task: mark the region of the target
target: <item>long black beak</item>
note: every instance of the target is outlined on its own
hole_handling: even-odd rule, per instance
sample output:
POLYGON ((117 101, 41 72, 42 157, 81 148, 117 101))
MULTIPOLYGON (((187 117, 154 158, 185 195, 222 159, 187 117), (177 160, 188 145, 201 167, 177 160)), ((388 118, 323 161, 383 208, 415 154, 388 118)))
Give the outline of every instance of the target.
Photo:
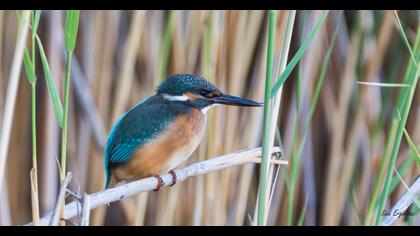
POLYGON ((238 97, 229 95, 227 94, 223 94, 222 96, 216 97, 212 99, 215 103, 220 104, 238 106, 239 106, 258 107, 260 107, 264 104, 243 98, 238 97))

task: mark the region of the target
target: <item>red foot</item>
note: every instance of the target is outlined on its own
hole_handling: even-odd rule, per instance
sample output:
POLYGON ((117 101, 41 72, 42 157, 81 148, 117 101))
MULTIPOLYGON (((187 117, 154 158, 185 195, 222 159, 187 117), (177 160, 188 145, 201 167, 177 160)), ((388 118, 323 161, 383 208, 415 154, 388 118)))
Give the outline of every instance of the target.
POLYGON ((171 174, 172 178, 172 180, 173 180, 171 185, 168 186, 172 186, 175 185, 177 181, 177 177, 174 171, 172 170, 171 170, 167 173, 171 174))

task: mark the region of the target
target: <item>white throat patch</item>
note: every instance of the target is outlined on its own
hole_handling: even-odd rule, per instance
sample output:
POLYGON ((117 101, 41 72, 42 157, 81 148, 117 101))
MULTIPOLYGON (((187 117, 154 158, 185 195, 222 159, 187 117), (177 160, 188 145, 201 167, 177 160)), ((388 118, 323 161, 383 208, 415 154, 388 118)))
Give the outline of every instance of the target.
POLYGON ((203 114, 207 114, 205 113, 211 108, 215 106, 219 105, 221 104, 212 104, 212 105, 202 108, 201 111, 203 114))

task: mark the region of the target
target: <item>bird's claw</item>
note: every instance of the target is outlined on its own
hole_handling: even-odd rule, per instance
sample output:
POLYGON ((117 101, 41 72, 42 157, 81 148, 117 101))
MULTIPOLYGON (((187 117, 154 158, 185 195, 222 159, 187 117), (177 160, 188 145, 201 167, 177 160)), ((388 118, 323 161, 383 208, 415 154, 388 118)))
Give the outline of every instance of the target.
POLYGON ((163 180, 160 175, 156 175, 153 177, 157 178, 158 182, 157 186, 154 190, 154 191, 158 191, 163 184, 164 184, 163 180))
MULTIPOLYGON (((163 184, 164 186, 164 182, 161 176, 160 175, 156 175, 153 177, 157 178, 158 182, 157 186, 154 190, 154 191, 158 191, 163 184)), ((172 183, 168 186, 172 186, 175 185, 177 181, 177 177, 174 171, 172 170, 171 169, 168 173, 172 176, 172 183)))
POLYGON ((172 184, 168 185, 171 186, 175 185, 177 181, 177 177, 174 171, 175 170, 171 170, 168 172, 172 177, 172 181, 173 179, 172 184))

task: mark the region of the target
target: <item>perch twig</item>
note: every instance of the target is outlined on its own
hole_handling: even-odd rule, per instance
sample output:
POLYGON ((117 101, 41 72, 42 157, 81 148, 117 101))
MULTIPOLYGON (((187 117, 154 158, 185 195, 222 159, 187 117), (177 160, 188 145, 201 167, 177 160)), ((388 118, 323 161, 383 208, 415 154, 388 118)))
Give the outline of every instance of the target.
MULTIPOLYGON (((261 151, 261 147, 239 151, 193 164, 183 168, 175 170, 175 174, 177 175, 177 182, 185 181, 188 177, 202 175, 210 172, 214 172, 219 170, 250 163, 257 163, 261 162, 261 151)), ((118 186, 99 192, 87 195, 89 198, 89 211, 100 206, 132 196, 142 192, 153 190, 156 188, 158 183, 156 177, 149 177, 118 186)), ((66 205, 64 219, 67 220, 77 215, 77 200, 66 205)), ((161 175, 163 182, 162 186, 172 184, 172 176, 167 173, 161 175)), ((41 225, 46 225, 50 221, 52 213, 50 212, 41 219, 41 225)), ((272 160, 273 163, 282 164, 288 164, 288 162, 284 160, 272 160)), ((275 146, 272 150, 272 154, 280 153, 280 148, 275 146)), ((32 225, 32 222, 25 225, 32 225)))

